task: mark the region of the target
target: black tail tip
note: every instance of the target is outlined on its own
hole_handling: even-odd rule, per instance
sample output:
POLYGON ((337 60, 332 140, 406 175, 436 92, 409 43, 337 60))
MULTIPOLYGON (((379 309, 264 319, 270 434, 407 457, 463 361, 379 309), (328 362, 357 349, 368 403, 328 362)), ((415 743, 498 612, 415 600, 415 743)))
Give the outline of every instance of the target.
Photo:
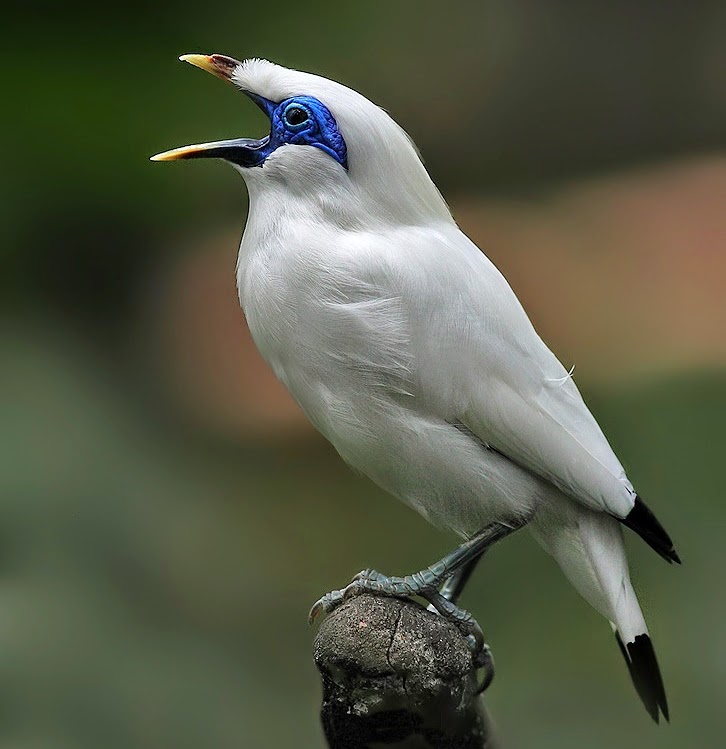
POLYGON ((634 506, 625 518, 619 521, 634 531, 664 559, 670 563, 681 564, 681 559, 675 550, 673 542, 663 527, 642 499, 636 495, 634 506))
POLYGON ((661 713, 669 723, 669 711, 663 682, 653 646, 648 635, 644 634, 637 635, 633 642, 625 644, 617 631, 616 634, 617 641, 624 658, 636 690, 648 712, 657 725, 661 713))

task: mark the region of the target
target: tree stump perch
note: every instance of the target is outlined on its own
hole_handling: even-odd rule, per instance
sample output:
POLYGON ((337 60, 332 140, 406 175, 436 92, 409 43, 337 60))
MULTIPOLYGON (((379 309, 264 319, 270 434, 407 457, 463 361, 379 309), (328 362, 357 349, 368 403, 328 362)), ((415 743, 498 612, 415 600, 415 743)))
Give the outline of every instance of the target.
POLYGON ((463 637, 454 625, 412 601, 365 594, 348 600, 324 620, 315 641, 314 658, 322 677, 323 695, 321 715, 324 732, 330 749, 380 749, 385 746, 413 749, 495 749, 491 727, 481 695, 477 694, 478 682, 470 651, 463 637))

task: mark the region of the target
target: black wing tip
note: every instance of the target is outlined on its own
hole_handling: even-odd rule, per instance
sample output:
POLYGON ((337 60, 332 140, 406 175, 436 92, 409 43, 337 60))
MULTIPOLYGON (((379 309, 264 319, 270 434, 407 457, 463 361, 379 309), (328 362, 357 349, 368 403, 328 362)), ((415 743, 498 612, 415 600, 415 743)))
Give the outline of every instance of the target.
POLYGON ((681 560, 674 547, 673 541, 650 509, 640 497, 636 494, 634 506, 625 518, 619 521, 634 531, 664 559, 669 563, 681 564, 681 560))
POLYGON ((641 634, 636 636, 633 642, 625 644, 617 631, 616 638, 637 692, 651 718, 658 724, 661 713, 666 722, 670 722, 669 710, 663 682, 652 642, 647 634, 641 634))

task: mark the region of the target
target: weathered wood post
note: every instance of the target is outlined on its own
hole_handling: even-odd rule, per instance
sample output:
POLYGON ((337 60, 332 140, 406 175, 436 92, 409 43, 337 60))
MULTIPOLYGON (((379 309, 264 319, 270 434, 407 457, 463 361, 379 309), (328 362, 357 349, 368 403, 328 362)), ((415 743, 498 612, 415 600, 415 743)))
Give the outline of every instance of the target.
POLYGON ((314 657, 322 678, 323 694, 321 716, 326 739, 331 749, 362 749, 388 747, 430 749, 494 749, 491 725, 486 713, 482 697, 477 692, 478 680, 467 644, 455 626, 414 602, 387 597, 360 595, 343 604, 323 621, 315 641, 314 657))

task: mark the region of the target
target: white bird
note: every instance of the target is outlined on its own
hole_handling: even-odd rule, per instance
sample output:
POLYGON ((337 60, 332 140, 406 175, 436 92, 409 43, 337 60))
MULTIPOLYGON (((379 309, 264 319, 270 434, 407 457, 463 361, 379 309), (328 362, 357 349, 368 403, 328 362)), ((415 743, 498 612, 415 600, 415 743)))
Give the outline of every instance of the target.
POLYGON ((566 369, 539 337, 507 281, 475 244, 460 231, 406 132, 385 112, 358 93, 334 81, 255 58, 241 62, 222 55, 186 55, 180 58, 235 84, 269 116, 271 133, 260 140, 240 139, 185 147, 151 157, 155 160, 218 157, 232 163, 241 172, 249 190, 249 214, 239 253, 237 279, 240 301, 257 348, 317 429, 332 443, 344 460, 434 523, 467 540, 439 564, 406 578, 390 578, 368 569, 345 589, 322 597, 311 613, 331 609, 347 596, 369 589, 393 595, 422 595, 482 645, 477 624, 454 603, 475 563, 491 543, 525 524, 583 597, 611 622, 637 691, 654 720, 669 714, 663 684, 647 628, 629 577, 620 524, 630 527, 668 561, 680 562, 669 536, 637 494, 566 369))

